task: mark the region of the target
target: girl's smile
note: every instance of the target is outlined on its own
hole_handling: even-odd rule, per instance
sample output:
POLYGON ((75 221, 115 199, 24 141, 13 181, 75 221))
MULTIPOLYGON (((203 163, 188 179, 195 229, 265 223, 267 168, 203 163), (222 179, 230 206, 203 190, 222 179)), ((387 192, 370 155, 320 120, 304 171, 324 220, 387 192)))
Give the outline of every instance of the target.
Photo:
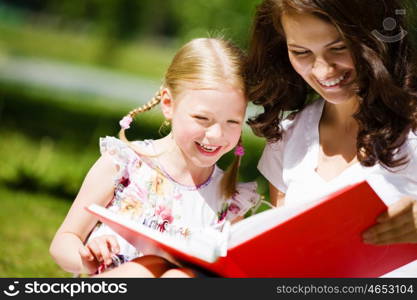
POLYGON ((208 145, 197 142, 195 142, 196 145, 198 150, 204 155, 210 156, 214 156, 215 155, 220 151, 221 147, 222 146, 216 146, 208 145))

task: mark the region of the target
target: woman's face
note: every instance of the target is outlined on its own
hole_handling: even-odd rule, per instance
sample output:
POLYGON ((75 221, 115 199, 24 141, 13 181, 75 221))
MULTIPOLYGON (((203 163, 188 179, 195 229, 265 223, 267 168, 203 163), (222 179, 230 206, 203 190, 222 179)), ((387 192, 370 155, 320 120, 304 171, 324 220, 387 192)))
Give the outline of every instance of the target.
POLYGON ((349 100, 356 96, 355 87, 356 72, 350 51, 335 26, 311 14, 283 14, 281 21, 286 37, 289 59, 294 69, 312 88, 326 100, 335 104, 344 102, 349 100))

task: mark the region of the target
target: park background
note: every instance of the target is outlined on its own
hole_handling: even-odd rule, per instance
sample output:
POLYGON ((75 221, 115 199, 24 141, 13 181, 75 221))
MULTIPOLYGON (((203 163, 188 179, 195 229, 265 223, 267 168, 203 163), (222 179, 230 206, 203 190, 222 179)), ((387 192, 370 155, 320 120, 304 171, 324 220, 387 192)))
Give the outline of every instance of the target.
MULTIPOLYGON (((261 0, 21 0, 0 0, 0 204, 0 277, 68 277, 72 275, 61 270, 50 257, 48 250, 52 238, 66 214, 88 170, 99 156, 98 137, 118 135, 120 118, 133 108, 148 101, 159 87, 163 75, 176 50, 184 43, 195 37, 225 36, 246 50, 255 7, 261 0)), ((255 167, 265 144, 263 140, 254 136, 246 125, 244 132, 244 144, 249 155, 244 156, 241 168, 241 181, 257 180, 261 194, 266 193, 266 183, 255 167)), ((132 130, 128 132, 128 139, 158 138, 163 119, 156 109, 138 117, 132 130)), ((250 105, 247 118, 264 110, 250 105)), ((228 155, 219 162, 224 169, 232 157, 228 155)), ((408 18, 417 20, 415 10, 407 10, 408 18)), ((412 35, 417 38, 414 25, 412 35)), ((409 2, 415 6, 415 0, 409 2)))
MULTIPOLYGON (((0 0, 0 204, 0 277, 68 277, 72 275, 59 269, 49 255, 48 248, 55 232, 64 218, 88 170, 99 156, 98 137, 118 135, 118 122, 128 111, 148 101, 158 89, 165 71, 176 50, 184 43, 195 37, 226 36, 242 47, 246 47, 252 17, 257 1, 251 0, 73 0, 58 1, 46 0, 0 0)), ((241 177, 242 181, 257 180, 260 184, 260 191, 265 190, 265 183, 256 170, 256 164, 263 147, 263 140, 254 137, 247 126, 244 132, 244 143, 248 154, 244 158, 241 177)), ((159 109, 138 116, 135 126, 128 133, 130 139, 156 138, 160 136, 159 129, 163 121, 159 109)), ((224 168, 231 160, 230 154, 219 164, 224 168)), ((257 113, 253 106, 250 113, 257 113)))

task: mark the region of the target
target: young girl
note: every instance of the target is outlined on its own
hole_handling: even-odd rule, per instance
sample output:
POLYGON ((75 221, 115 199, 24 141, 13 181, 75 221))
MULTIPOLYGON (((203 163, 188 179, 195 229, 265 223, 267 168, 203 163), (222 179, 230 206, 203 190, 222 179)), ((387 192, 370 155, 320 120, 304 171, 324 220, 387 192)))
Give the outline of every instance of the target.
POLYGON ((220 230, 225 221, 238 221, 258 199, 255 183, 236 184, 237 170, 243 152, 241 136, 247 102, 242 66, 244 57, 240 49, 222 39, 205 38, 192 40, 179 50, 168 69, 161 89, 149 103, 130 112, 121 121, 120 140, 109 136, 100 140, 101 157, 90 170, 74 202, 51 244, 50 251, 56 262, 67 272, 94 274, 128 261, 130 262, 102 274, 106 276, 127 276, 150 277, 173 276, 193 276, 189 269, 179 269, 179 263, 161 251, 145 245, 140 249, 136 249, 102 223, 96 226, 97 220, 83 209, 91 203, 97 203, 156 230, 184 239, 208 227, 220 230), (172 131, 162 139, 128 142, 124 133, 136 115, 152 108, 160 104, 163 115, 171 123, 172 131), (225 173, 215 165, 221 156, 235 148, 235 161, 229 170, 225 173))
MULTIPOLYGON (((403 1, 389 0, 320 0, 264 0, 257 10, 249 54, 248 71, 250 82, 250 97, 266 111, 249 122, 257 134, 270 140, 257 167, 269 181, 271 200, 278 205, 291 205, 302 202, 366 179, 386 204, 391 206, 386 214, 378 219, 379 224, 369 230, 364 236, 366 242, 377 244, 417 242, 417 202, 417 168, 417 88, 416 53, 410 43, 411 28, 407 28, 406 17, 412 11, 402 7, 403 1), (294 112, 284 119, 288 111, 294 112)), ((417 276, 417 267, 412 271, 398 275, 417 276)))

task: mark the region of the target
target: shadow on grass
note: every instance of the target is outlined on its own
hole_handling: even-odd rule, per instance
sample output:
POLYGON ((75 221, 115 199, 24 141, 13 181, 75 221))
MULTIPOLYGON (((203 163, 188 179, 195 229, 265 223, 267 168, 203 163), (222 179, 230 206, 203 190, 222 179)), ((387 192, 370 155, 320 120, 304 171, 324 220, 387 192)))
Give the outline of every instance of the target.
POLYGON ((13 180, 5 178, 2 183, 7 189, 12 190, 26 192, 30 193, 45 194, 51 195, 51 196, 64 199, 72 202, 76 195, 77 194, 73 190, 69 190, 66 186, 59 182, 57 183, 51 183, 45 184, 45 182, 40 180, 39 176, 38 176, 33 173, 28 171, 24 168, 19 168, 17 171, 17 176, 13 180))

